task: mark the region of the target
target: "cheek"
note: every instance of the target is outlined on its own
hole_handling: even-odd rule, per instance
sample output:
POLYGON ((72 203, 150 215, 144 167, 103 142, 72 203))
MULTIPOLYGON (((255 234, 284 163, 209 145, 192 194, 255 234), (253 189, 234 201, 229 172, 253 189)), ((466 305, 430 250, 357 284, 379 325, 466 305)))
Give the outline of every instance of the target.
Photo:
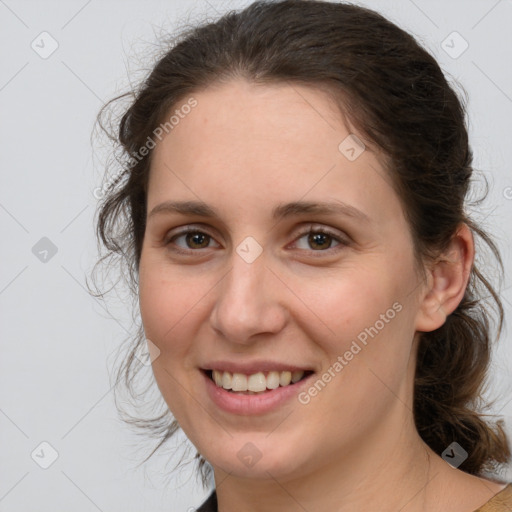
POLYGON ((413 309, 408 302, 413 298, 409 294, 414 282, 414 275, 408 262, 398 260, 384 264, 380 258, 378 264, 349 269, 332 276, 326 276, 325 282, 317 282, 315 288, 303 289, 304 302, 319 316, 315 322, 311 323, 311 315, 303 318, 302 329, 309 334, 310 338, 316 340, 328 357, 329 364, 333 364, 340 355, 348 362, 345 366, 353 368, 349 373, 356 377, 357 372, 363 370, 368 374, 368 368, 373 368, 393 379, 396 372, 402 372, 407 365, 413 333, 413 309), (312 324, 322 331, 312 331, 312 324))
POLYGON ((141 276, 139 280, 139 304, 142 321, 146 336, 150 339, 161 340, 165 334, 177 320, 175 304, 168 302, 173 299, 166 282, 159 279, 155 272, 145 271, 141 276))
POLYGON ((321 348, 326 357, 318 379, 327 381, 326 386, 314 382, 306 391, 306 395, 302 395, 303 403, 310 402, 309 414, 313 409, 326 426, 317 426, 312 419, 316 415, 308 414, 308 421, 312 428, 323 429, 330 440, 339 439, 340 432, 366 432, 382 418, 397 404, 397 396, 402 396, 404 384, 407 380, 412 333, 411 311, 401 301, 394 282, 386 278, 367 275, 365 280, 345 279, 327 292, 315 296, 315 310, 330 328, 329 336, 315 336, 307 322, 302 326, 321 348))
POLYGON ((171 352, 176 353, 186 349, 185 337, 180 335, 186 325, 194 315, 195 311, 194 307, 198 301, 197 292, 193 293, 194 287, 179 280, 171 279, 165 275, 165 270, 156 265, 152 266, 141 263, 141 269, 139 281, 139 307, 146 337, 155 343, 159 348, 162 355, 171 352))
POLYGON ((398 296, 394 286, 388 281, 386 277, 373 268, 360 268, 352 270, 339 272, 338 275, 326 276, 320 281, 316 280, 314 287, 306 286, 302 282, 301 296, 312 311, 316 313, 324 326, 330 340, 351 338, 377 321, 380 315, 390 308, 398 296))

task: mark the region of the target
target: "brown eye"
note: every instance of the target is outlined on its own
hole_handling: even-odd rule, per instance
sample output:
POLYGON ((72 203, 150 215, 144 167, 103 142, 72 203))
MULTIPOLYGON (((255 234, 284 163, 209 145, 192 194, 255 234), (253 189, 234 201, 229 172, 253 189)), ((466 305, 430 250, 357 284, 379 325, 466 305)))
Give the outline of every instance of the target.
POLYGON ((216 243, 211 235, 201 231, 192 229, 187 229, 170 237, 165 241, 165 245, 171 250, 178 253, 187 254, 203 249, 214 247, 218 247, 218 245, 211 245, 212 241, 216 243))
POLYGON ((185 239, 186 241, 187 247, 193 249, 204 248, 208 247, 211 237, 205 233, 197 232, 190 232, 185 235, 185 239))
POLYGON ((329 249, 332 241, 332 237, 329 234, 321 232, 311 233, 308 236, 308 242, 311 248, 316 249, 329 249))
POLYGON ((297 248, 312 252, 326 252, 330 249, 342 248, 344 246, 348 245, 348 242, 344 241, 341 236, 329 232, 324 229, 319 229, 315 230, 311 228, 309 230, 302 233, 296 240, 295 244, 297 248))

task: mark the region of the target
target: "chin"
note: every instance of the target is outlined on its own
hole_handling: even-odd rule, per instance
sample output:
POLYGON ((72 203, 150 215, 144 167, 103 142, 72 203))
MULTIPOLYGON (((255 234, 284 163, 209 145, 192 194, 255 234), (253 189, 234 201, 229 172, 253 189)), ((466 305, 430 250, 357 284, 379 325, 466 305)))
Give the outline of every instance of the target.
POLYGON ((296 443, 288 446, 276 437, 272 442, 267 433, 260 433, 256 435, 234 435, 229 442, 229 447, 225 445, 205 450, 203 455, 213 467, 237 477, 266 480, 273 477, 285 480, 293 474, 299 473, 301 467, 305 467, 306 461, 302 459, 306 456, 303 450, 298 451, 296 443))

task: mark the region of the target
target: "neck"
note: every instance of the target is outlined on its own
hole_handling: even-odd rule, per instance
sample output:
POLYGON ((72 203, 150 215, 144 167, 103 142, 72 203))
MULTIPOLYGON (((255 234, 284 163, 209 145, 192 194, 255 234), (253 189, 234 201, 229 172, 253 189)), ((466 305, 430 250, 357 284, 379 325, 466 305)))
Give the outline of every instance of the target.
POLYGON ((303 468, 284 478, 271 475, 266 479, 241 478, 214 468, 219 512, 262 512, 308 510, 335 510, 339 512, 351 512, 367 510, 414 512, 424 510, 427 499, 427 486, 430 494, 432 487, 428 484, 435 479, 440 467, 437 462, 434 470, 430 463, 431 459, 439 459, 420 438, 415 427, 410 409, 397 399, 394 412, 369 435, 365 433, 348 451, 345 447, 332 455, 327 463, 324 461, 313 468, 303 468))

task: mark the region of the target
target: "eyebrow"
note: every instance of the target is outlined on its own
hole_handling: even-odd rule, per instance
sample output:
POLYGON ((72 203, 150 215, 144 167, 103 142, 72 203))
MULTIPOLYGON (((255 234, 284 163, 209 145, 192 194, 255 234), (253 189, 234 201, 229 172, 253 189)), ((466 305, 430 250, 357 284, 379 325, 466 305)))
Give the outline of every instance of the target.
MULTIPOLYGON (((336 200, 336 202, 320 202, 298 201, 280 204, 273 208, 271 217, 275 220, 281 220, 288 217, 297 216, 306 214, 329 215, 337 214, 353 218, 356 220, 368 223, 370 222, 370 218, 360 210, 343 202, 336 200)), ((220 217, 212 207, 201 201, 166 201, 155 206, 148 215, 148 219, 157 214, 168 213, 175 213, 210 218, 218 218, 220 217)))

